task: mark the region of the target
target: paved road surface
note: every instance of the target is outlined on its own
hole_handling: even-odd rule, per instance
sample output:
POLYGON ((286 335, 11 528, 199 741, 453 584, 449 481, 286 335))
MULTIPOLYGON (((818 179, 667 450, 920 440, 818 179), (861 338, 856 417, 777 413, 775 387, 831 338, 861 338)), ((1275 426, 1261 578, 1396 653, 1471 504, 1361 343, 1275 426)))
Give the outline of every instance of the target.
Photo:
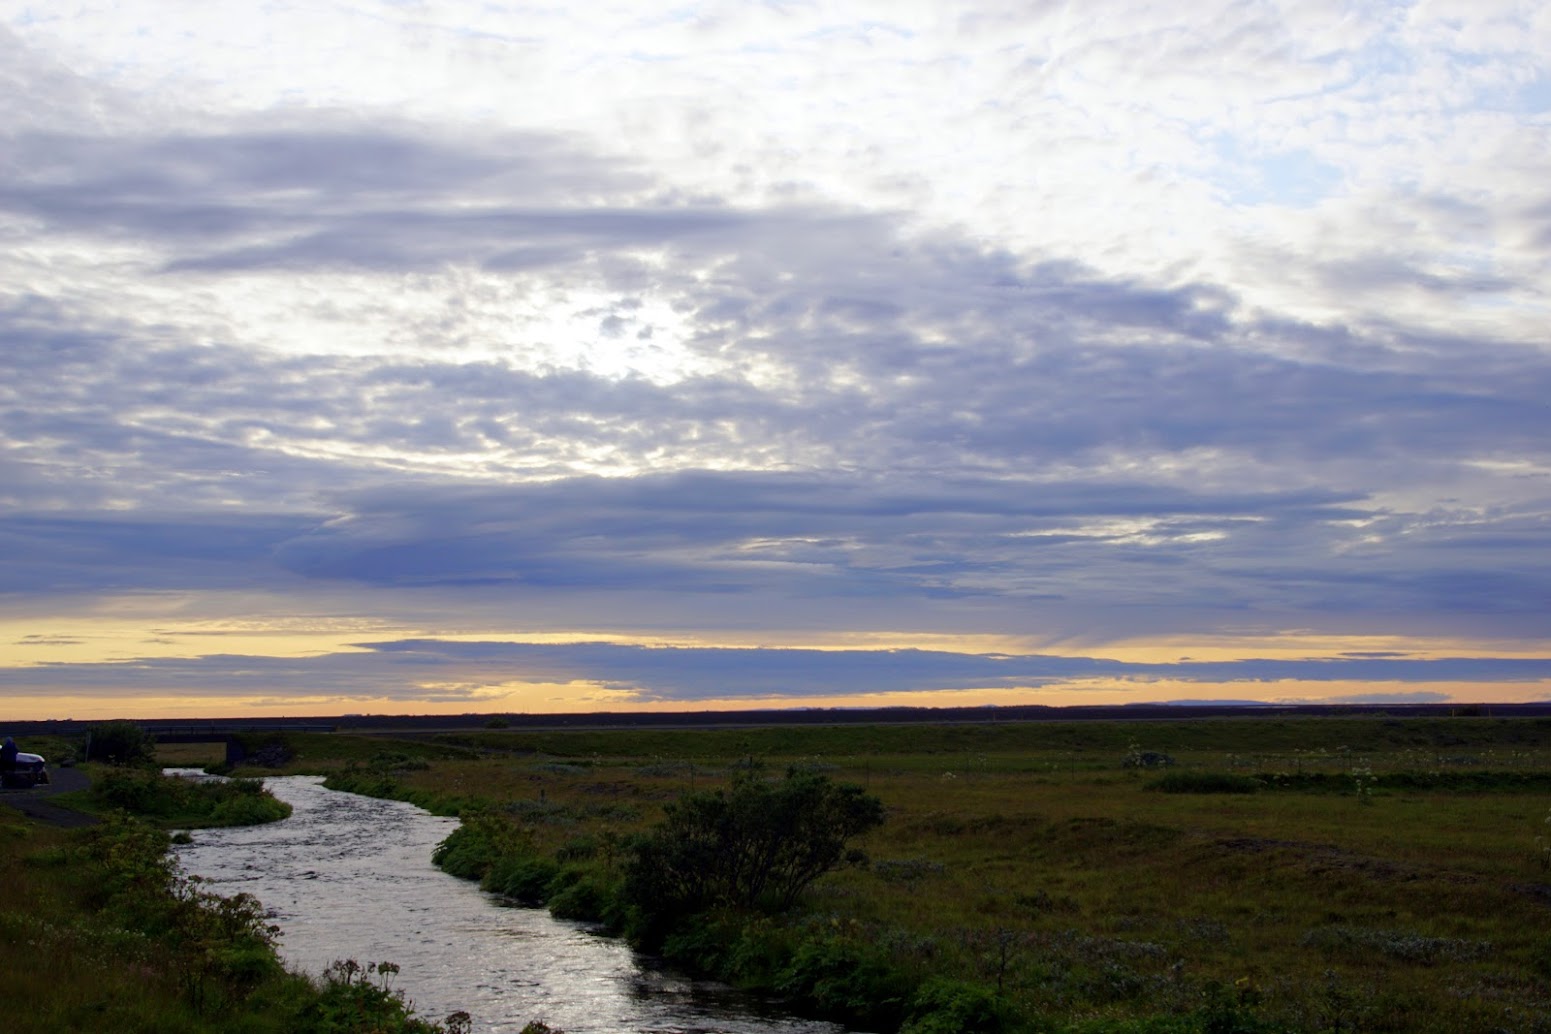
POLYGON ((84 773, 74 768, 50 768, 51 783, 25 790, 0 789, 0 804, 15 809, 36 820, 62 827, 76 827, 94 824, 99 820, 94 816, 70 809, 47 799, 59 793, 86 788, 90 783, 84 773))

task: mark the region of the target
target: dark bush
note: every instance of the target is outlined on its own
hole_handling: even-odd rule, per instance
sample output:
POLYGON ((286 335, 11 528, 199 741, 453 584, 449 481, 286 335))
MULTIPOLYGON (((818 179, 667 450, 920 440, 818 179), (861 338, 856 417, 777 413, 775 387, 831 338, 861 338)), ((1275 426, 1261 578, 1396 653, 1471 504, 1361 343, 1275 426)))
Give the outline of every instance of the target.
POLYGON ((558 918, 588 921, 601 921, 612 928, 617 921, 619 908, 618 891, 597 873, 580 873, 571 878, 567 872, 562 872, 550 883, 549 911, 558 918))
POLYGON ((93 725, 89 728, 85 760, 101 762, 117 766, 149 764, 154 760, 154 740, 139 726, 129 721, 115 721, 93 725))
POLYGON ((905 974, 892 964, 875 948, 839 938, 821 937, 805 941, 800 945, 778 981, 777 990, 820 1015, 837 1020, 893 1028, 899 1024, 909 989, 905 974))
POLYGON ((560 867, 552 861, 535 855, 521 854, 507 854, 497 859, 480 884, 485 889, 528 905, 542 905, 549 899, 552 883, 560 873, 560 867))
POLYGON ((1219 794, 1228 793, 1256 793, 1264 786, 1261 781, 1250 776, 1226 773, 1177 771, 1169 773, 1148 785, 1146 789, 1169 793, 1219 794))
POLYGON ((668 807, 665 821, 633 845, 633 856, 627 867, 626 896, 647 917, 678 917, 718 906, 787 910, 815 879, 843 863, 860 860, 859 853, 847 851, 847 841, 883 822, 882 803, 855 786, 835 784, 821 774, 789 771, 783 781, 769 782, 754 775, 738 775, 730 789, 688 794, 668 807))
POLYGON ((731 976, 729 961, 732 948, 737 935, 735 922, 700 922, 685 924, 664 939, 661 950, 663 957, 677 966, 692 972, 725 977, 731 976))

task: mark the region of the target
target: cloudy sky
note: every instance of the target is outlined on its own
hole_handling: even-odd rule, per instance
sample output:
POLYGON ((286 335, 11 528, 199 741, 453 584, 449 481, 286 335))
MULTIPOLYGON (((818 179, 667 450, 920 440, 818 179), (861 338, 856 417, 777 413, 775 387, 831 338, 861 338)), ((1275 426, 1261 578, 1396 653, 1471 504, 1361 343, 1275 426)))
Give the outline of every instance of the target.
POLYGON ((1539 2, 1200 2, 511 4, 443 0, 0 2, 0 718, 1229 700, 1524 700, 1551 698, 1551 7, 1539 2))

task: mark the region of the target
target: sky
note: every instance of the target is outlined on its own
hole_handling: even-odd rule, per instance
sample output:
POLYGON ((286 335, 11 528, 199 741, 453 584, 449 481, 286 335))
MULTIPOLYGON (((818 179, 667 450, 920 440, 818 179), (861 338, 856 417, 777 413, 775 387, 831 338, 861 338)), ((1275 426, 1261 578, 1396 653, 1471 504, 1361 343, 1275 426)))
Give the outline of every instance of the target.
POLYGON ((1551 5, 1533 2, 1192 2, 500 3, 442 0, 0 2, 0 719, 1123 703, 1168 700, 1517 702, 1551 698, 1551 5))

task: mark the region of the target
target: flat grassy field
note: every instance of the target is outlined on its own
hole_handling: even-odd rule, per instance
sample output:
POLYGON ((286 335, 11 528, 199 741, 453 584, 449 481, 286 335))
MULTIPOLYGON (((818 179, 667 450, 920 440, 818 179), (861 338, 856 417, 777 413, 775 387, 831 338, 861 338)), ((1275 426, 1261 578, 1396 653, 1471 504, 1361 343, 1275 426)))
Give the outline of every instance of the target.
POLYGON ((155 745, 155 762, 162 767, 202 767, 218 764, 225 760, 225 744, 218 742, 210 743, 159 743, 155 745))
POLYGON ((1208 998, 1274 1029, 1313 1031, 1547 1031, 1551 1023, 1551 719, 1396 718, 1320 718, 549 732, 492 731, 401 741, 295 737, 298 767, 321 771, 350 755, 422 800, 492 806, 527 829, 540 852, 613 867, 615 844, 661 819, 663 805, 686 791, 715 788, 749 766, 777 774, 794 765, 863 786, 884 801, 888 821, 864 839, 869 863, 829 874, 808 893, 801 922, 886 950, 890 958, 922 976, 943 975, 992 987, 1030 1029, 1167 1030, 1169 1018, 1198 1014, 1208 998))

